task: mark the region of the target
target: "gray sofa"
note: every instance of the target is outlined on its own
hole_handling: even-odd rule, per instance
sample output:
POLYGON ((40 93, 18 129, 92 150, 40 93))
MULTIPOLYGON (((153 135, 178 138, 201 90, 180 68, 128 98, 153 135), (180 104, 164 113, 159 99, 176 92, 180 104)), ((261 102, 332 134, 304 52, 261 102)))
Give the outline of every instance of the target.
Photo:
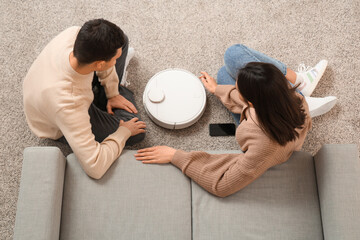
MULTIPOLYGON (((59 149, 54 147, 33 147, 25 149, 14 234, 14 239, 165 239, 195 239, 312 239, 360 239, 360 163, 356 145, 324 145, 314 157, 305 152, 295 152, 287 162, 269 169, 265 174, 244 189, 229 197, 219 198, 208 193, 181 173, 174 165, 146 165, 136 161, 133 155, 135 151, 125 150, 101 180, 94 180, 88 177, 81 168, 74 154, 64 157, 59 149)), ((233 151, 215 151, 211 153, 235 152, 233 151)))

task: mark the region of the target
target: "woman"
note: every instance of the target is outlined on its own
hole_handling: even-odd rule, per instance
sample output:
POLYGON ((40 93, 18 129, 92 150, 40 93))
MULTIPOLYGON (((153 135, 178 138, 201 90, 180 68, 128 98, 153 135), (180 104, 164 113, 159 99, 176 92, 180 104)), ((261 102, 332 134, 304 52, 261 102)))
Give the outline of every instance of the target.
POLYGON ((268 169, 273 166, 287 161, 293 151, 300 150, 302 146, 307 133, 311 127, 311 119, 308 106, 302 94, 298 93, 296 88, 289 85, 288 80, 292 85, 301 86, 307 81, 305 88, 306 95, 310 95, 325 70, 327 62, 323 61, 310 70, 313 78, 311 82, 306 79, 309 72, 305 74, 296 73, 288 68, 282 63, 254 50, 242 45, 234 45, 225 52, 225 66, 218 71, 218 83, 210 76, 206 72, 202 72, 201 80, 208 91, 216 95, 222 102, 234 115, 235 120, 239 125, 236 131, 236 138, 244 154, 210 154, 203 152, 187 152, 164 146, 158 146, 139 150, 135 155, 136 159, 146 163, 172 163, 180 169, 188 176, 209 192, 217 196, 223 197, 233 194, 248 185, 260 176, 268 169))

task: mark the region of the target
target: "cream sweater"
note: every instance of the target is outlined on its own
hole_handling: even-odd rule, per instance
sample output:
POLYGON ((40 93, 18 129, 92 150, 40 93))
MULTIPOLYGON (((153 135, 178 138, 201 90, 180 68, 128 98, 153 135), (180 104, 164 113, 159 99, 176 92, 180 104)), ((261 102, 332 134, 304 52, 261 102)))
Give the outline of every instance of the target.
MULTIPOLYGON (((119 127, 117 131, 107 137, 104 141, 100 143, 96 141, 91 129, 90 118, 88 110, 93 100, 92 83, 93 73, 86 75, 82 75, 76 72, 71 66, 69 60, 69 56, 72 51, 76 37, 80 27, 70 27, 55 37, 43 50, 32 65, 23 82, 23 94, 24 108, 26 119, 31 130, 39 137, 43 138, 58 139, 64 135, 78 159, 82 167, 87 174, 92 177, 98 179, 102 177, 111 165, 120 155, 127 140, 131 136, 131 132, 125 127, 119 127)), ((97 74, 108 98, 119 95, 118 88, 119 80, 114 66, 105 72, 97 72, 97 74)))
POLYGON ((248 106, 240 100, 238 92, 234 86, 226 85, 219 85, 216 89, 215 94, 231 112, 237 113, 241 114, 240 124, 236 131, 236 139, 241 147, 243 154, 210 154, 203 152, 185 152, 177 149, 171 163, 179 168, 188 176, 209 192, 220 197, 224 197, 233 194, 246 186, 262 175, 268 169, 273 166, 287 161, 293 152, 301 149, 307 133, 311 127, 311 120, 309 113, 307 104, 303 97, 299 95, 303 99, 303 103, 307 116, 303 129, 297 129, 299 136, 295 141, 292 141, 283 146, 272 140, 262 131, 258 125, 257 116, 254 108, 248 106))

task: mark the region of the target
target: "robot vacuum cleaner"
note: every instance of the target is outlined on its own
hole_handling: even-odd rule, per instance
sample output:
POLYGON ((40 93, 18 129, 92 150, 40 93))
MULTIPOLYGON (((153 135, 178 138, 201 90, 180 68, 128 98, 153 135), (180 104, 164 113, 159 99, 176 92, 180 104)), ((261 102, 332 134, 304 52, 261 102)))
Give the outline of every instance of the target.
POLYGON ((146 112, 152 120, 159 126, 170 129, 182 129, 190 126, 199 120, 205 110, 206 100, 206 94, 205 89, 199 78, 190 72, 182 69, 166 69, 154 75, 147 84, 143 96, 143 102, 146 112))

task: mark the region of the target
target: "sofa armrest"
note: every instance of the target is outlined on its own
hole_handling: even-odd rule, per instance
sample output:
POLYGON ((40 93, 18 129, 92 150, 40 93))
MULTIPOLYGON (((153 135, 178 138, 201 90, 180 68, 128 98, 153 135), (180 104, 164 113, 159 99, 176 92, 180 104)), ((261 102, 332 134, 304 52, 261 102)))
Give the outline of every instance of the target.
POLYGON ((59 239, 62 200, 65 169, 66 161, 61 151, 56 147, 31 147, 25 149, 22 167, 22 171, 19 195, 17 205, 17 209, 14 233, 14 239, 59 239))
POLYGON ((357 145, 353 144, 335 144, 333 145, 324 145, 314 157, 319 197, 322 220, 324 236, 325 240, 334 239, 360 239, 360 230, 359 226, 360 220, 360 165, 357 145))

